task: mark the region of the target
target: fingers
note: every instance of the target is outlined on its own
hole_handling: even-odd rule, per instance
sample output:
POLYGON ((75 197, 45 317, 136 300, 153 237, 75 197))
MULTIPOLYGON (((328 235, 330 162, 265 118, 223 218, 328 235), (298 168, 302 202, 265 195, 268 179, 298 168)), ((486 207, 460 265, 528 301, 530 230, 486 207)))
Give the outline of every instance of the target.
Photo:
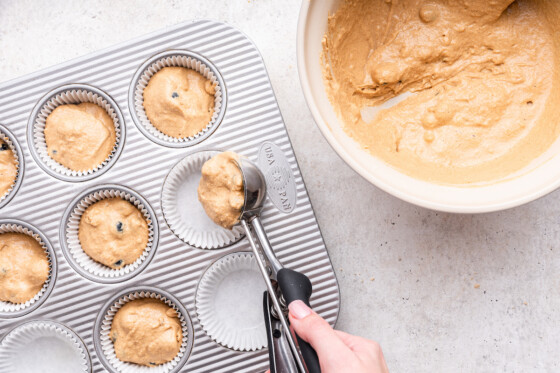
POLYGON ((317 353, 322 365, 327 362, 333 359, 339 359, 344 362, 344 358, 352 354, 349 348, 343 342, 329 324, 322 318, 301 301, 297 300, 289 304, 289 316, 291 325, 297 334, 304 340, 311 344, 317 353))
POLYGON ((322 371, 326 373, 335 372, 363 372, 388 373, 388 369, 380 346, 377 342, 342 332, 333 330, 330 325, 303 302, 298 300, 289 304, 289 316, 292 327, 297 334, 314 348, 318 356, 322 371))
POLYGON ((369 365, 372 364, 377 367, 379 372, 388 373, 388 369, 385 360, 381 347, 377 342, 349 334, 341 331, 335 330, 335 332, 340 339, 352 350, 361 361, 369 365))
POLYGON ((364 338, 357 336, 352 335, 342 331, 334 330, 337 335, 351 350, 356 351, 366 350, 369 346, 368 347, 368 342, 373 342, 364 338))
POLYGON ((381 351, 379 344, 377 342, 370 340, 357 336, 352 335, 342 331, 336 330, 334 331, 340 339, 353 351, 358 352, 377 352, 381 351))

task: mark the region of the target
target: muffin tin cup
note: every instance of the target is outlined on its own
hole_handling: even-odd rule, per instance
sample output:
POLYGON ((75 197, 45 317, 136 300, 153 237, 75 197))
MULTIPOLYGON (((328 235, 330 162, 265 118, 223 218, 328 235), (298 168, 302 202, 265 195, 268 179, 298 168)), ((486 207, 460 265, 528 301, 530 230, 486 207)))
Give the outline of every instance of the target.
POLYGON ((176 148, 192 146, 199 143, 209 137, 218 127, 222 121, 225 113, 227 97, 225 85, 222 77, 218 70, 210 61, 198 54, 184 50, 171 50, 157 54, 145 62, 138 70, 134 76, 129 89, 129 106, 132 118, 138 128, 144 135, 157 144, 176 148), (165 67, 184 67, 196 71, 215 84, 216 90, 214 97, 215 103, 213 116, 207 126, 198 133, 190 137, 178 138, 167 135, 156 128, 147 117, 144 107, 143 93, 151 77, 165 67))
POLYGON ((123 186, 112 184, 94 186, 82 192, 71 202, 64 213, 59 231, 60 240, 64 255, 72 267, 83 276, 93 281, 104 283, 113 283, 125 281, 139 274, 148 265, 155 254, 159 238, 159 230, 156 215, 147 201, 140 195, 131 189, 123 186), (139 209, 148 224, 149 232, 148 243, 141 256, 134 262, 118 269, 111 268, 92 259, 82 248, 78 236, 79 225, 82 215, 89 206, 101 200, 109 198, 121 198, 131 203, 139 209))
POLYGON ((22 221, 13 219, 0 219, 0 234, 5 233, 20 233, 28 235, 34 238, 42 246, 46 253, 49 264, 49 275, 43 286, 37 294, 31 299, 24 303, 13 303, 5 301, 0 301, 0 317, 16 317, 21 316, 33 311, 44 302, 54 287, 57 271, 57 265, 56 256, 52 247, 45 235, 32 225, 22 221))
POLYGON ((243 228, 239 225, 234 226, 232 230, 226 229, 214 223, 207 215, 198 199, 197 189, 201 176, 201 170, 204 163, 212 157, 221 152, 216 150, 206 150, 190 154, 175 165, 168 174, 163 184, 161 202, 163 213, 168 225, 175 235, 189 245, 202 249, 217 249, 226 247, 240 240, 243 236, 243 228))
POLYGON ((24 159, 22 151, 20 146, 15 136, 4 126, 0 125, 0 136, 5 142, 8 145, 14 156, 17 170, 16 178, 14 182, 11 186, 9 190, 0 197, 0 208, 6 205, 15 195, 21 184, 23 178, 24 170, 24 159))
POLYGON ((28 122, 27 131, 28 144, 31 154, 41 168, 52 176, 65 181, 76 182, 89 180, 99 176, 108 171, 118 158, 124 146, 126 128, 122 114, 116 103, 109 95, 97 88, 83 84, 70 84, 58 88, 50 92, 41 99, 33 110, 28 122), (78 171, 72 170, 57 162, 48 155, 44 132, 47 118, 56 107, 66 104, 79 104, 82 103, 92 103, 98 105, 106 111, 114 122, 116 134, 116 142, 109 156, 99 165, 87 171, 78 171))
MULTIPOLYGON (((72 349, 76 360, 73 362, 72 371, 77 373, 80 372, 88 373, 92 371, 91 361, 86 347, 80 337, 73 331, 67 327, 59 323, 51 321, 38 320, 26 322, 17 326, 5 335, 0 344, 0 371, 6 373, 17 373, 16 367, 14 367, 13 359, 17 358, 21 351, 26 349, 39 338, 57 338, 68 342, 68 346, 72 349)), ((64 362, 66 371, 68 371, 70 363, 67 358, 64 362)), ((42 367, 34 367, 37 372, 42 367)))
POLYGON ((94 342, 96 351, 99 358, 105 367, 111 372, 134 373, 148 372, 153 373, 173 373, 178 372, 188 359, 194 343, 194 329, 188 313, 184 306, 173 296, 169 293, 163 290, 154 287, 142 286, 123 290, 109 300, 103 307, 96 320, 94 328, 94 342), (183 338, 179 353, 172 361, 157 366, 149 367, 121 361, 116 356, 113 343, 110 338, 110 332, 114 316, 122 306, 131 301, 144 298, 149 298, 161 300, 176 311, 181 322, 183 338))
POLYGON ((266 287, 253 254, 248 252, 240 252, 227 255, 219 259, 210 266, 203 275, 199 283, 196 294, 196 310, 201 326, 210 338, 222 346, 239 351, 254 351, 264 348, 267 344, 267 338, 262 310, 262 297, 266 287), (227 285, 235 281, 239 294, 235 294, 227 285), (243 302, 239 301, 243 298, 243 302))

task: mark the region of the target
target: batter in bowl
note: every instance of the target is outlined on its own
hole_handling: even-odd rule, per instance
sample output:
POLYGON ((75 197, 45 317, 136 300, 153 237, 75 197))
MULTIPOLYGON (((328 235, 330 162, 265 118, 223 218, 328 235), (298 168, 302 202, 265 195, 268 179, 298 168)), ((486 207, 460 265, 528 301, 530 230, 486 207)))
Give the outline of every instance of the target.
POLYGON ((225 228, 230 229, 238 223, 244 203, 243 175, 236 162, 239 158, 239 154, 229 151, 218 154, 213 157, 204 164, 202 168, 202 177, 199 184, 198 191, 198 198, 205 210, 208 216, 217 224, 225 228))
POLYGON ((130 301, 117 311, 113 319, 110 333, 110 337, 113 342, 116 355, 119 360, 147 366, 153 366, 163 364, 172 360, 178 355, 182 342, 182 330, 180 321, 175 310, 159 300, 147 298, 130 301))
POLYGON ((557 58, 554 40, 559 10, 555 3, 535 0, 468 0, 346 0, 328 20, 328 30, 323 40, 323 55, 324 77, 329 98, 347 133, 372 154, 401 171, 419 179, 440 183, 463 184, 493 181, 507 176, 521 169, 544 152, 559 135, 557 122, 559 101, 557 58))
POLYGON ((134 262, 140 257, 148 245, 149 233, 148 225, 142 213, 132 203, 120 198, 110 198, 101 200, 89 206, 84 212, 79 222, 78 236, 82 249, 94 260, 111 268, 118 269, 134 262))
POLYGON ((49 264, 47 254, 45 250, 37 240, 27 234, 19 233, 4 233, 0 235, 0 301, 5 301, 15 303, 25 303, 37 295, 47 280, 49 275, 49 264))
POLYGON ((14 184, 16 180, 17 174, 17 168, 14 154, 6 142, 0 139, 0 198, 6 195, 6 194, 11 188, 14 184))
POLYGON ((143 105, 147 116, 153 126, 166 135, 176 138, 184 138, 193 136, 202 131, 210 122, 213 116, 215 103, 214 99, 215 87, 211 81, 196 71, 183 67, 165 67, 156 73, 150 80, 143 93, 144 100, 143 105))
POLYGON ((44 131, 45 140, 49 156, 62 165, 74 171, 87 171, 95 168, 108 158, 116 144, 116 132, 114 122, 104 109, 94 103, 82 103, 77 105, 71 104, 62 105, 55 108, 47 118, 44 131))

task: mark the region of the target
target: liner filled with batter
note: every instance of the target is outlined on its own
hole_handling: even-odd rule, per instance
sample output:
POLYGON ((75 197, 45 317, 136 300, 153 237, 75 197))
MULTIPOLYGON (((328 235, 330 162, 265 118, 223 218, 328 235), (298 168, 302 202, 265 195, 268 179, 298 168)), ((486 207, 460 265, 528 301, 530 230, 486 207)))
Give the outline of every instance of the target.
POLYGON ((18 151, 10 138, 5 134, 0 127, 0 206, 13 191, 20 176, 20 155, 18 151))
MULTIPOLYGON (((0 226, 0 234, 23 235, 27 238, 36 242, 38 247, 42 249, 41 253, 35 253, 29 258, 38 258, 46 260, 47 266, 47 275, 41 274, 43 280, 41 286, 36 286, 32 292, 30 287, 25 293, 18 294, 21 298, 18 302, 4 301, 0 301, 0 313, 12 314, 21 313, 25 311, 38 306, 39 301, 43 301, 44 299, 52 289, 56 272, 56 259, 52 250, 42 239, 40 235, 23 225, 16 223, 2 223, 0 226)), ((12 269, 22 268, 21 264, 16 266, 12 269)), ((4 276, 11 276, 8 271, 4 276)), ((44 270, 39 266, 40 272, 44 270)), ((32 264, 34 269, 36 264, 32 264)), ((36 278, 32 280, 36 282, 36 278)))
POLYGON ((120 360, 117 356, 113 342, 114 336, 112 332, 113 322, 117 313, 126 305, 137 300, 142 300, 157 301, 162 303, 174 310, 181 327, 181 339, 178 353, 169 361, 156 364, 150 364, 150 371, 156 373, 166 373, 172 371, 176 371, 187 359, 193 344, 192 326, 189 326, 190 320, 185 310, 169 298, 155 290, 146 289, 142 291, 132 291, 120 297, 108 308, 103 316, 99 330, 100 334, 95 336, 96 342, 100 347, 106 361, 117 371, 140 372, 146 371, 146 367, 141 365, 120 360))
MULTIPOLYGON (((107 169, 116 159, 123 146, 122 141, 122 137, 124 134, 124 127, 120 120, 123 117, 117 112, 119 109, 115 107, 103 97, 91 90, 89 86, 83 85, 83 88, 77 89, 71 88, 63 90, 42 102, 39 103, 40 107, 36 117, 30 122, 33 134, 32 143, 38 155, 38 161, 45 165, 49 169, 53 171, 55 175, 62 175, 78 180, 95 173, 99 173, 101 169, 107 169), (45 130, 47 119, 53 112, 57 108, 63 105, 76 105, 82 103, 95 104, 104 110, 111 119, 114 125, 114 144, 110 150, 109 154, 100 158, 92 154, 92 158, 100 161, 100 163, 92 166, 86 169, 72 169, 58 162, 49 155, 47 144, 45 138, 45 130)), ((71 163, 80 166, 82 162, 78 159, 71 163)), ((87 148, 87 144, 84 144, 84 148, 87 148)))
MULTIPOLYGON (((171 53, 156 59, 147 66, 141 74, 133 90, 133 108, 139 123, 153 140, 164 144, 182 144, 187 145, 208 132, 217 125, 221 112, 224 108, 224 90, 214 72, 204 63, 198 59, 189 55, 175 54, 171 53), (191 125, 191 131, 179 130, 172 127, 173 117, 178 118, 185 114, 179 115, 178 107, 165 106, 163 98, 158 104, 159 106, 152 109, 150 116, 160 112, 159 117, 163 119, 161 130, 150 121, 145 105, 146 88, 150 85, 151 79, 165 68, 170 74, 166 79, 178 79, 174 76, 173 68, 177 72, 178 67, 186 70, 178 72, 186 78, 190 77, 194 80, 201 78, 208 82, 202 91, 213 92, 214 103, 213 110, 206 123, 199 122, 202 117, 200 113, 193 118, 198 122, 191 125)), ((152 101, 156 101, 157 95, 170 93, 153 86, 149 94, 152 101)), ((172 97, 179 96, 181 92, 171 92, 172 97)), ((180 100, 181 96, 174 99, 180 100)))
POLYGON ((151 257, 157 245, 155 239, 159 232, 156 232, 157 226, 153 221, 154 217, 150 209, 134 192, 123 187, 113 188, 107 186, 102 188, 95 188, 90 192, 85 192, 74 206, 70 206, 71 210, 67 214, 67 220, 63 222, 62 230, 64 235, 63 248, 71 259, 74 262, 86 273, 96 277, 104 281, 110 281, 117 280, 126 276, 126 279, 142 270, 146 265, 145 261, 151 257), (116 267, 107 266, 95 260, 84 251, 79 238, 79 228, 84 212, 95 203, 107 199, 120 199, 129 203, 139 211, 146 223, 148 230, 148 235, 146 245, 142 248, 140 253, 137 258, 130 263, 123 263, 116 267))

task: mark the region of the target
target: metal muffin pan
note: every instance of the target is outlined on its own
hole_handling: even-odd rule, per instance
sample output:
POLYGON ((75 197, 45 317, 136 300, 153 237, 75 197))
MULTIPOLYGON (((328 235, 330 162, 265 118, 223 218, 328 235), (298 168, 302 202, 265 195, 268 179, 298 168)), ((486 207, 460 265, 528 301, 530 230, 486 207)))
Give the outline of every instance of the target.
POLYGON ((230 26, 219 22, 203 20, 183 23, 59 65, 0 84, 0 123, 10 130, 21 147, 26 169, 19 188, 8 203, 0 209, 1 219, 23 220, 33 225, 46 236, 53 248, 58 266, 54 286, 42 304, 27 314, 14 318, 0 316, 0 338, 17 325, 32 320, 53 320, 68 326, 83 340, 91 357, 93 373, 106 371, 94 346, 94 325, 105 304, 126 289, 156 287, 174 297, 185 309, 192 322, 193 343, 192 352, 180 372, 261 372, 268 368, 268 352, 264 349, 254 352, 240 352, 225 348, 210 339, 201 328, 195 309, 195 294, 199 280, 207 268, 219 258, 236 251, 251 251, 245 238, 226 248, 215 250, 201 250, 186 244, 174 235, 167 225, 162 213, 160 196, 164 180, 173 165, 190 153, 207 149, 230 149, 259 162, 261 167, 278 160, 267 172, 279 172, 295 190, 283 206, 276 197, 267 200, 262 219, 273 247, 284 266, 301 271, 309 276, 314 286, 314 292, 311 302, 317 312, 334 325, 338 316, 340 301, 338 284, 323 240, 261 56, 255 46, 244 34, 230 26), (76 271, 61 250, 60 227, 64 213, 75 197, 84 191, 104 184, 117 184, 135 191, 153 208, 160 229, 152 260, 135 276, 116 283, 102 283, 88 279, 76 271), (213 132, 188 148, 176 148, 153 142, 140 131, 133 121, 129 104, 129 89, 140 68, 154 56, 169 50, 182 50, 203 56, 217 71, 227 92, 223 115, 213 132), (112 99, 122 112, 123 122, 122 152, 111 165, 90 179, 77 181, 65 181, 46 172, 34 159, 27 137, 27 124, 41 98, 67 84, 86 84, 96 88, 112 99))

